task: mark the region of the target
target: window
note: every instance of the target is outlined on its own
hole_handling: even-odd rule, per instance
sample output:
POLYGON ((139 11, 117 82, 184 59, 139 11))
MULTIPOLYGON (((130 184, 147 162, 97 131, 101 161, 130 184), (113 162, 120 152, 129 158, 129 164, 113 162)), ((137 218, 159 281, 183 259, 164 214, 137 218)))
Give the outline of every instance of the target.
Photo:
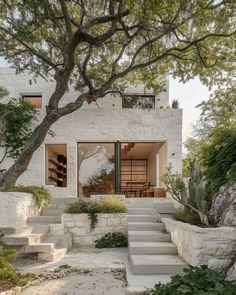
POLYGON ((42 95, 22 95, 22 97, 23 101, 27 102, 31 104, 36 108, 38 109, 42 108, 42 95))
POLYGON ((155 107, 155 95, 146 95, 132 94, 128 94, 124 96, 122 102, 122 108, 141 109, 154 109, 155 107))
POLYGON ((66 187, 67 185, 67 148, 66 144, 50 144, 46 145, 46 184, 49 185, 53 185, 59 187, 66 187))
POLYGON ((91 194, 111 194, 115 192, 115 162, 114 164, 115 156, 114 143, 78 143, 78 176, 79 174, 78 183, 78 190, 80 196, 90 197, 91 194))

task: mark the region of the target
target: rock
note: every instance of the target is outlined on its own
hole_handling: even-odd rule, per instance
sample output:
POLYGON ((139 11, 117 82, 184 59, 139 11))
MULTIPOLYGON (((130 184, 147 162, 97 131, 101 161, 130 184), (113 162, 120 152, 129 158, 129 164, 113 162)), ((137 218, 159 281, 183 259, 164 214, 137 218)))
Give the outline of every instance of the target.
POLYGON ((236 182, 233 182, 221 187, 220 191, 217 193, 213 199, 209 213, 209 217, 212 223, 217 225, 218 226, 236 226, 236 182))
POLYGON ((227 278, 230 280, 231 280, 235 281, 236 279, 236 259, 232 267, 228 270, 227 274, 227 278))

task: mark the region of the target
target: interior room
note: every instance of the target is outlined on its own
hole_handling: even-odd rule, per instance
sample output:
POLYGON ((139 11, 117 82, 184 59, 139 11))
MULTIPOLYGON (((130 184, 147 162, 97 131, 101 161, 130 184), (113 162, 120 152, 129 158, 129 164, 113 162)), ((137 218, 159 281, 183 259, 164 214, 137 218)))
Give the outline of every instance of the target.
POLYGON ((47 144, 46 147, 46 184, 49 185, 53 185, 59 187, 66 187, 67 185, 67 145, 65 144, 47 144))
POLYGON ((160 171, 163 170, 163 157, 161 162, 160 159, 160 151, 164 144, 163 142, 147 143, 139 143, 132 142, 128 143, 122 143, 121 148, 121 174, 120 178, 121 184, 121 192, 127 197, 165 197, 165 193, 164 189, 160 187, 160 171))

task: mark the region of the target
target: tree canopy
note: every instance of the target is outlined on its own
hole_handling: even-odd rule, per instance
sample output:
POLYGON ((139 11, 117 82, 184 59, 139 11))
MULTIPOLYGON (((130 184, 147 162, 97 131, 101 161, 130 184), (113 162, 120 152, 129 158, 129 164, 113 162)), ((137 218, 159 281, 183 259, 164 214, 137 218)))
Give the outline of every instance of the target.
MULTIPOLYGON (((34 107, 30 104, 21 100, 12 98, 6 103, 0 102, 0 147, 4 150, 2 158, 0 158, 0 165, 4 161, 5 157, 10 157, 14 159, 18 157, 32 133, 33 123, 35 121, 37 112, 34 107)), ((9 92, 5 89, 0 87, 0 97, 6 96, 9 92)))
POLYGON ((40 76, 46 79, 54 79, 56 83, 55 89, 48 102, 46 116, 32 134, 30 139, 16 162, 5 174, 1 185, 7 186, 15 181, 20 174, 24 172, 34 152, 42 143, 51 125, 61 117, 79 109, 85 101, 89 103, 112 92, 121 92, 129 81, 134 83, 142 82, 158 91, 164 87, 164 78, 167 73, 186 81, 198 75, 203 83, 209 86, 225 83, 234 70, 235 50, 234 46, 236 27, 236 4, 234 0, 176 0, 147 0, 100 0, 96 1, 86 0, 9 0, 0 2, 0 53, 18 72, 28 70, 35 79, 40 76), (68 89, 69 83, 73 84, 78 93, 76 98, 62 107, 60 102, 68 89))

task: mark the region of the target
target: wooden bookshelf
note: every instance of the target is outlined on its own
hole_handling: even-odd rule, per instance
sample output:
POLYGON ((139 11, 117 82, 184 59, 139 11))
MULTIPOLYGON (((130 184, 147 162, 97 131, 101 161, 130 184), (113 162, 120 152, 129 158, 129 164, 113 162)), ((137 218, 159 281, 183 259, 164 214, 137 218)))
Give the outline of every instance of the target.
POLYGON ((49 159, 48 172, 48 179, 56 185, 56 186, 61 187, 66 187, 67 185, 67 158, 63 155, 56 155, 56 158, 53 158, 49 159))

